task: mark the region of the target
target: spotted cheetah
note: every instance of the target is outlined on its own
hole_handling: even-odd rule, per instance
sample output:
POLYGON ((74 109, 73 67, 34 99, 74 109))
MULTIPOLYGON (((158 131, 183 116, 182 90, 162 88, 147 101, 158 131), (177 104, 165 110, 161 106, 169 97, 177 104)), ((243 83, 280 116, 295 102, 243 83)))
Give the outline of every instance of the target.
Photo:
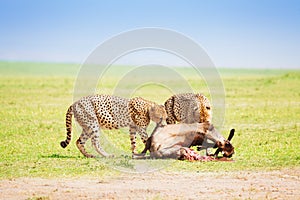
POLYGON ((168 115, 167 120, 166 119, 167 124, 174 124, 177 122, 184 123, 188 123, 188 124, 197 122, 200 123, 207 122, 211 122, 212 120, 212 109, 209 101, 207 97, 206 98, 203 94, 183 93, 179 94, 177 94, 172 96, 168 99, 165 102, 165 109, 168 115))
POLYGON ((82 128, 82 132, 76 144, 82 154, 87 157, 96 157, 94 155, 87 153, 84 147, 87 140, 91 137, 92 144, 96 151, 101 155, 105 157, 111 156, 103 150, 99 143, 100 128, 107 129, 118 129, 122 127, 129 127, 132 153, 135 153, 136 145, 136 131, 140 134, 142 140, 145 144, 148 138, 146 129, 150 122, 150 120, 155 122, 158 126, 162 126, 167 117, 167 115, 163 105, 158 105, 155 103, 139 97, 128 99, 116 96, 107 95, 101 94, 103 95, 93 95, 84 97, 71 105, 68 109, 66 115, 66 125, 67 135, 66 140, 60 142, 61 147, 65 148, 70 143, 72 128, 72 114, 82 128))

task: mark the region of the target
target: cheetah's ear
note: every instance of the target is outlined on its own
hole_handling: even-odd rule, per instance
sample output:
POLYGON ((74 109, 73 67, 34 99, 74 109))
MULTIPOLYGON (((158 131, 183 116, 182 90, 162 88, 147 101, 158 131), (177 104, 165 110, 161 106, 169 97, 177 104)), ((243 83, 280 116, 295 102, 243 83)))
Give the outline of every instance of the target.
POLYGON ((156 111, 156 107, 157 106, 154 105, 150 106, 149 112, 152 113, 154 113, 156 111))
POLYGON ((159 105, 159 108, 163 110, 164 108, 165 110, 165 106, 163 105, 159 105))

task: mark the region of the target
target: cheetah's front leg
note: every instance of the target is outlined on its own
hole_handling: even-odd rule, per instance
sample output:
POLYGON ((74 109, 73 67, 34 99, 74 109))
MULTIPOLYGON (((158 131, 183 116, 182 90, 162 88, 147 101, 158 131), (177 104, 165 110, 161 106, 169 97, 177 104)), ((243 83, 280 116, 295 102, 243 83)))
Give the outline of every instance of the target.
POLYGON ((142 142, 146 145, 148 137, 148 135, 146 131, 147 127, 139 127, 138 130, 138 132, 141 138, 142 142))
POLYGON ((130 134, 131 146, 132 154, 137 154, 136 149, 136 132, 138 132, 141 138, 142 142, 146 145, 147 139, 148 139, 148 135, 146 131, 146 127, 138 127, 135 125, 130 125, 130 134))
POLYGON ((132 125, 134 124, 130 125, 129 130, 130 134, 131 148, 132 154, 136 154, 136 135, 137 129, 136 125, 132 125))

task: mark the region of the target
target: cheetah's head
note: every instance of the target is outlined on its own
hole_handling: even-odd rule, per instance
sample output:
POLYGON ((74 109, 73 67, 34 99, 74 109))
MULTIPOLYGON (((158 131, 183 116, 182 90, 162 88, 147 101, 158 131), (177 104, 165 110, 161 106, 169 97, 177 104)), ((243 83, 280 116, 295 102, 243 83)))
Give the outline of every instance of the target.
POLYGON ((150 120, 151 120, 156 123, 162 125, 166 125, 167 114, 165 110, 165 107, 162 105, 152 105, 149 110, 149 114, 150 120))
POLYGON ((200 106, 200 123, 207 122, 211 123, 212 121, 212 108, 210 102, 207 97, 203 96, 205 95, 200 94, 198 97, 199 103, 200 103, 199 108, 200 106))

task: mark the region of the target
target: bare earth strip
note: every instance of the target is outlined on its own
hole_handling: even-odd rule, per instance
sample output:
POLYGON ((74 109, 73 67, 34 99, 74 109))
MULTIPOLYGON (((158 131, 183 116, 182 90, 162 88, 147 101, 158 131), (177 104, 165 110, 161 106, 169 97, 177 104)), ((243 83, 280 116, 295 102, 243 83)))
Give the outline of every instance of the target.
POLYGON ((9 180, 0 180, 0 199, 96 199, 224 199, 300 199, 300 168, 294 168, 277 171, 261 172, 262 171, 254 172, 243 171, 235 172, 185 173, 176 173, 158 172, 146 174, 123 174, 114 178, 99 178, 59 179, 23 178, 9 180))

